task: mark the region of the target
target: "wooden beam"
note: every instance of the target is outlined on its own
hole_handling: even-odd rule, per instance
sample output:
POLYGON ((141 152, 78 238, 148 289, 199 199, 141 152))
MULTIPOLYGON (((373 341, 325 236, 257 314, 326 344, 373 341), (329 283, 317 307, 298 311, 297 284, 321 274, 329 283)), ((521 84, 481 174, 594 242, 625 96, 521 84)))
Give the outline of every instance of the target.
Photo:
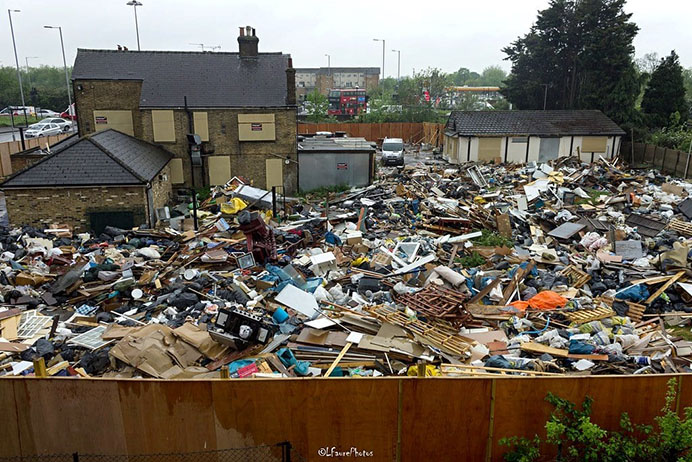
POLYGON ((329 377, 330 375, 343 357, 349 349, 353 343, 347 342, 339 354, 329 368, 325 373, 324 377, 329 377))
POLYGON ((685 273, 684 271, 680 271, 673 276, 655 292, 644 302, 644 305, 648 305, 656 299, 675 282, 682 277, 685 273))

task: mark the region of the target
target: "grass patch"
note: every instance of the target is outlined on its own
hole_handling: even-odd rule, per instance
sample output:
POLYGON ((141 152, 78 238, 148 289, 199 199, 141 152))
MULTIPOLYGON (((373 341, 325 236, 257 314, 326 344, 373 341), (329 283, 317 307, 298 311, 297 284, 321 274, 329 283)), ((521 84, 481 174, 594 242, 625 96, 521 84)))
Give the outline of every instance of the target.
POLYGON ((669 329, 674 337, 675 336, 683 338, 683 339, 688 341, 692 341, 692 333, 690 330, 690 326, 676 326, 669 329))
POLYGON ((482 256, 476 252, 471 253, 473 254, 456 259, 455 261, 460 264, 465 268, 479 267, 485 264, 487 260, 482 256))
POLYGON ((481 230, 483 236, 470 240, 475 244, 480 246, 495 247, 513 247, 514 243, 511 239, 505 237, 495 232, 485 229, 481 230))
MULTIPOLYGON (((12 127, 12 118, 8 116, 0 116, 0 127, 12 127)), ((14 124, 16 128, 20 126, 25 127, 25 121, 23 113, 22 115, 14 117, 14 124)), ((29 126, 30 125, 39 121, 39 118, 30 116, 27 116, 29 126)), ((45 118, 44 116, 40 119, 45 118)))
POLYGON ((585 204, 589 204, 593 206, 597 206, 599 201, 598 199, 600 196, 609 194, 609 192, 587 188, 588 189, 584 189, 589 196, 588 200, 587 198, 576 197, 574 203, 576 205, 585 204))
POLYGON ((324 196, 329 193, 331 194, 338 193, 342 193, 351 189, 351 186, 344 184, 339 185, 325 186, 308 191, 304 191, 300 190, 298 193, 299 197, 314 196, 324 196))

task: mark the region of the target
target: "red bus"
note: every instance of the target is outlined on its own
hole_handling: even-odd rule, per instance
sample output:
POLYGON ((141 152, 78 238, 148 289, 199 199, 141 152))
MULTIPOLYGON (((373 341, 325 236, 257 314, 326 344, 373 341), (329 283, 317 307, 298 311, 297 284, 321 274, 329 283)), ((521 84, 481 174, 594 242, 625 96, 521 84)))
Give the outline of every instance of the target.
POLYGON ((328 110, 328 115, 357 115, 366 111, 367 107, 367 100, 366 91, 363 89, 331 89, 328 94, 329 107, 328 110))

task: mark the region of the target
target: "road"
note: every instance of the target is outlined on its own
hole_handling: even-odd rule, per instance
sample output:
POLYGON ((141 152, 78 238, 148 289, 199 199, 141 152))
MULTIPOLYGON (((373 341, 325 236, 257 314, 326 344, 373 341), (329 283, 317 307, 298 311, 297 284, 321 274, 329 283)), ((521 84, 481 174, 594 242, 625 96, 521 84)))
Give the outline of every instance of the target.
MULTIPOLYGON (((19 130, 14 128, 14 130, 10 127, 0 127, 0 142, 16 141, 20 140, 19 130), (13 137, 13 130, 14 132, 14 140, 13 137)), ((72 130, 69 133, 73 133, 77 131, 76 124, 73 124, 72 130)))

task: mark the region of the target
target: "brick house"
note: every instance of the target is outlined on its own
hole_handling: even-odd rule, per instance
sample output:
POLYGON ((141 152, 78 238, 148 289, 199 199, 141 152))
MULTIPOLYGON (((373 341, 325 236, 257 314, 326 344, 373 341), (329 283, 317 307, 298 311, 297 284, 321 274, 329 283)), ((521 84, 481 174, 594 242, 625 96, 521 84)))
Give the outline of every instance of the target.
POLYGON ((306 95, 316 90, 323 95, 327 97, 330 89, 360 88, 365 89, 367 93, 377 87, 379 83, 380 68, 376 67, 322 67, 318 68, 297 68, 295 81, 296 87, 297 97, 299 101, 304 101, 306 95))
POLYGON ((151 226, 156 223, 156 209, 164 206, 169 202, 172 193, 170 161, 174 158, 171 153, 160 147, 140 140, 112 129, 79 138, 72 137, 62 142, 38 162, 11 176, 0 185, 0 189, 4 192, 10 223, 15 226, 27 224, 41 228, 53 223, 69 224, 78 232, 93 231, 100 232, 107 225, 128 228, 146 223, 151 226))
POLYGON ((120 51, 78 49, 72 76, 79 130, 82 135, 113 128, 143 140, 163 146, 175 156, 171 164, 171 180, 174 185, 192 186, 192 171, 187 134, 197 133, 202 139, 202 166, 194 166, 196 186, 225 184, 232 176, 243 176, 253 181, 254 186, 267 189, 273 186, 283 186, 288 194, 297 190, 295 76, 290 55, 281 53, 259 53, 256 32, 250 26, 240 29, 239 52, 120 51))

